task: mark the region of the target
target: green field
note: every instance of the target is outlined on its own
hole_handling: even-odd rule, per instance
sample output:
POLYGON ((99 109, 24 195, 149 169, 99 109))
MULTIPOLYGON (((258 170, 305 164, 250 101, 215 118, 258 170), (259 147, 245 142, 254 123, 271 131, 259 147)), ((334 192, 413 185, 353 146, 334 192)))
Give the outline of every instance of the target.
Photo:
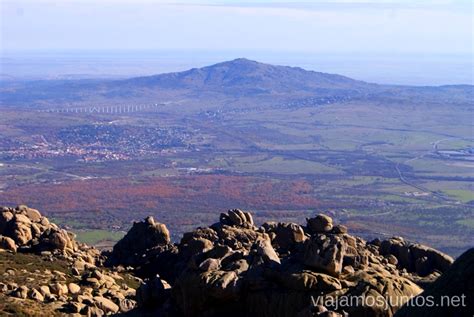
POLYGON ((89 230, 87 231, 77 231, 76 233, 78 242, 79 241, 90 245, 94 245, 100 243, 98 242, 111 241, 115 242, 119 240, 124 236, 124 232, 116 232, 104 230, 89 230))
POLYGON ((465 203, 469 202, 474 200, 474 192, 469 190, 446 190, 446 191, 449 195, 453 196, 457 199, 465 203))

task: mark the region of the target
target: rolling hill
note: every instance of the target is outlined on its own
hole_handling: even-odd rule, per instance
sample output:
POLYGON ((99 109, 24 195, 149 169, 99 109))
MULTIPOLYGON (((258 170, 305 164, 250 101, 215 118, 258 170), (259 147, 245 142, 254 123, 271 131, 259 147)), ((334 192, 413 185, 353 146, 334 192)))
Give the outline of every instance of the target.
POLYGON ((205 104, 226 104, 231 102, 237 107, 244 107, 253 101, 268 106, 309 98, 315 99, 313 103, 318 104, 317 99, 321 97, 320 103, 357 99, 368 100, 380 98, 390 98, 396 100, 408 100, 414 97, 432 101, 445 100, 449 94, 453 101, 465 102, 474 95, 474 87, 469 85, 430 87, 396 86, 372 84, 339 75, 305 70, 297 67, 279 66, 261 63, 243 58, 232 60, 200 68, 194 68, 186 71, 120 80, 47 80, 20 82, 4 81, 0 82, 0 106, 5 107, 46 108, 52 105, 66 107, 89 104, 144 103, 168 103, 199 100, 201 109, 206 108, 205 104))
POLYGON ((35 81, 20 83, 2 82, 0 102, 5 106, 13 104, 18 105, 22 103, 40 102, 47 104, 53 102, 92 102, 106 98, 119 98, 129 100, 154 100, 161 95, 169 95, 178 97, 200 94, 210 94, 217 95, 223 98, 230 97, 236 98, 241 97, 276 97, 316 96, 320 97, 358 95, 379 89, 378 85, 370 84, 339 75, 308 71, 301 68, 264 64, 242 58, 237 59, 201 68, 196 68, 181 72, 134 78, 123 80, 67 80, 35 81))

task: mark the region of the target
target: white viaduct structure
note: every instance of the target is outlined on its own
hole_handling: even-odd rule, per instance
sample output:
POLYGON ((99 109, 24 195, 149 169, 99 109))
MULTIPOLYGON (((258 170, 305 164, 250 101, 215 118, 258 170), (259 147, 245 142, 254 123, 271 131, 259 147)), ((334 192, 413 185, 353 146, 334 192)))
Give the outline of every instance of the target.
POLYGON ((155 104, 128 105, 114 105, 94 106, 68 107, 62 108, 58 108, 39 110, 39 112, 56 113, 95 113, 114 114, 131 113, 136 112, 147 111, 156 109, 165 104, 160 104, 155 103, 155 104))

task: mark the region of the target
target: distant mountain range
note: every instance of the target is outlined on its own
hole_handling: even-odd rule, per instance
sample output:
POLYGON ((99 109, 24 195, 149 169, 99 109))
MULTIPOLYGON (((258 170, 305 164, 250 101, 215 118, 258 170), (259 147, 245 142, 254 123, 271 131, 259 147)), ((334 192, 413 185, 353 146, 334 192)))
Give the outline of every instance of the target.
POLYGON ((264 98, 270 102, 300 98, 333 98, 339 99, 365 98, 383 93, 389 96, 401 96, 414 93, 430 95, 455 89, 456 95, 468 93, 467 98, 473 94, 473 86, 465 85, 455 86, 425 87, 393 86, 372 84, 339 75, 305 70, 299 67, 279 66, 261 63, 242 58, 201 68, 194 68, 186 71, 120 80, 51 80, 20 82, 1 82, 0 87, 0 105, 8 106, 13 105, 24 106, 28 104, 44 105, 59 104, 69 104, 73 102, 133 102, 153 102, 164 99, 173 101, 177 98, 200 99, 212 98, 215 102, 225 98, 264 98))
POLYGON ((273 93, 289 92, 301 90, 310 91, 316 89, 343 89, 366 88, 372 85, 346 77, 339 75, 308 71, 298 67, 278 66, 256 62, 244 58, 240 58, 230 61, 224 62, 201 68, 194 68, 183 72, 163 74, 152 76, 133 78, 121 82, 132 85, 158 87, 172 89, 210 89, 219 91, 229 89, 243 89, 259 91, 263 93, 273 93))

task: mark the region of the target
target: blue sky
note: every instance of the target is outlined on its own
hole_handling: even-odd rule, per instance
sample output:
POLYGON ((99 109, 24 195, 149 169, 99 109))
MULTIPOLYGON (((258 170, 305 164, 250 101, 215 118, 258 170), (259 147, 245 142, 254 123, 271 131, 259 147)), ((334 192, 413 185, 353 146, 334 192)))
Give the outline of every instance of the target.
POLYGON ((471 1, 299 1, 295 2, 269 1, 204 1, 104 0, 100 1, 86 0, 59 1, 43 0, 1 0, 1 50, 29 50, 33 49, 48 50, 107 50, 155 49, 251 50, 350 53, 374 52, 440 54, 473 54, 473 10, 471 1))

